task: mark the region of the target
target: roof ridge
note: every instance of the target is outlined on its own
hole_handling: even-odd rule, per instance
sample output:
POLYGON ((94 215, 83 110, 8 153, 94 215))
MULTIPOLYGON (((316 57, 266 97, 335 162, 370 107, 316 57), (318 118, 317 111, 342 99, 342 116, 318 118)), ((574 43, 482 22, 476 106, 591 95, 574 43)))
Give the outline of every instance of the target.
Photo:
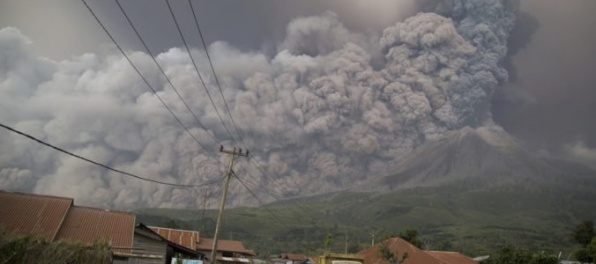
POLYGON ((54 242, 57 236, 60 232, 67 217, 74 205, 74 200, 73 198, 70 202, 68 207, 62 217, 58 226, 58 228, 56 228, 55 232, 52 236, 50 241, 53 242, 54 242))
POLYGON ((75 205, 74 204, 70 207, 72 208, 76 208, 94 210, 106 212, 117 213, 124 214, 133 215, 137 216, 134 213, 125 211, 116 210, 104 208, 93 207, 89 206, 85 206, 75 205))
POLYGON ((195 230, 179 229, 171 228, 155 226, 148 226, 146 227, 153 228, 165 229, 170 230, 179 231, 194 232, 198 233, 200 232, 195 230))
POLYGON ((2 190, 0 190, 0 194, 4 193, 7 194, 13 194, 25 196, 45 198, 50 198, 63 200, 67 200, 74 201, 74 198, 68 197, 59 196, 40 194, 29 193, 19 192, 13 192, 2 190))

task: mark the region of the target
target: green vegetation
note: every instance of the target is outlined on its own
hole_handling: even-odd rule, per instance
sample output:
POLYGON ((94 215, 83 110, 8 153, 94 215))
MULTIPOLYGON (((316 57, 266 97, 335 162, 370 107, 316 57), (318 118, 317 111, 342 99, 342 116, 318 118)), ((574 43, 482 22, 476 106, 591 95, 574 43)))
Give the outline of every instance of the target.
POLYGON ((403 239, 413 245, 419 248, 422 248, 422 243, 419 237, 419 234, 417 230, 415 229, 409 228, 404 231, 399 233, 398 234, 397 236, 403 239))
POLYGON ((384 240, 384 241, 380 243, 377 249, 378 256, 382 259, 386 260, 391 264, 399 264, 404 263, 404 262, 408 257, 408 252, 404 252, 402 257, 400 260, 398 256, 397 257, 397 252, 395 252, 391 251, 388 245, 388 240, 384 240))
POLYGON ((30 236, 13 236, 0 230, 0 263, 38 263, 42 264, 59 263, 70 264, 89 263, 96 264, 111 263, 112 259, 111 250, 107 243, 97 242, 92 245, 85 245, 77 243, 59 242, 49 243, 38 237, 30 236))
MULTIPOLYGON (((333 240, 329 247, 333 252, 344 252, 347 245, 348 253, 356 253, 371 246, 373 232, 377 242, 388 234, 396 234, 408 228, 416 228, 419 232, 419 241, 423 249, 458 251, 471 256, 488 255, 507 245, 512 245, 533 252, 544 252, 548 254, 557 254, 562 251, 564 257, 575 249, 570 235, 574 225, 584 219, 596 219, 596 192, 590 187, 570 189, 559 186, 541 186, 533 184, 475 189, 473 183, 467 182, 438 188, 419 188, 382 194, 346 192, 341 192, 271 203, 265 208, 235 208, 227 210, 221 238, 243 241, 248 248, 253 249, 262 256, 285 252, 292 252, 313 255, 322 253, 328 233, 333 235, 333 240)), ((147 209, 138 211, 137 220, 150 225, 163 225, 174 218, 179 228, 200 230, 202 236, 212 236, 216 215, 214 211, 206 211, 205 218, 201 219, 202 212, 195 210, 147 209)))
POLYGON ((574 253, 575 259, 583 263, 596 263, 596 233, 592 221, 583 221, 574 228, 573 233, 573 237, 575 241, 581 244, 582 248, 578 250, 574 253))
POLYGON ((499 251, 495 254, 491 255, 489 259, 480 263, 485 264, 555 264, 559 263, 558 258, 553 255, 547 255, 543 253, 532 253, 529 251, 517 248, 510 246, 506 246, 499 251))

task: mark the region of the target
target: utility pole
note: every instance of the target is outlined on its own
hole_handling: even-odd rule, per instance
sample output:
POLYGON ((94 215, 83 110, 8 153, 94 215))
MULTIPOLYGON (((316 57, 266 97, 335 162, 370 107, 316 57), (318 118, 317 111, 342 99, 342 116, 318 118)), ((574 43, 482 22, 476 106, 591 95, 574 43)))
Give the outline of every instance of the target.
POLYGON ((216 260, 218 236, 225 207, 230 180, 231 176, 233 172, 233 167, 236 157, 241 156, 248 157, 249 152, 247 149, 245 153, 243 153, 241 148, 237 148, 235 147, 231 150, 225 150, 223 146, 220 146, 220 152, 223 153, 229 154, 232 156, 226 173, 226 177, 222 199, 218 216, 217 221, 216 227, 214 235, 211 256, 211 264, 216 264, 216 260))
POLYGON ((344 254, 348 254, 348 233, 346 228, 345 235, 345 241, 344 254))

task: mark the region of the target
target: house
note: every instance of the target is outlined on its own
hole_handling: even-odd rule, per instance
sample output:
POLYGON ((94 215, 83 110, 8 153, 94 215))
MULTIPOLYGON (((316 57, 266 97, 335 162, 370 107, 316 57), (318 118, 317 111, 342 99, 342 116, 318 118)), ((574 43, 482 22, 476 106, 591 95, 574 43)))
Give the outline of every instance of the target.
MULTIPOLYGON (((399 260, 403 260, 405 254, 407 260, 403 263, 412 264, 477 264, 478 262, 462 254, 455 252, 426 251, 418 248, 400 238, 390 238, 382 243, 386 243, 389 250, 394 253, 399 260)), ((359 255, 364 256, 364 263, 371 264, 389 264, 389 261, 381 258, 378 253, 378 249, 381 244, 379 243, 372 247, 359 253, 359 255)))
MULTIPOLYGON (((195 231, 149 226, 148 228, 171 243, 192 251, 198 255, 183 255, 184 258, 193 259, 204 259, 210 257, 212 251, 213 239, 207 239, 201 238, 199 232, 195 231)), ((250 263, 252 257, 256 255, 254 252, 245 248, 242 242, 231 240, 218 240, 216 258, 218 263, 223 264, 250 263)))
POLYGON ((9 233, 20 235, 37 235, 49 242, 66 241, 90 244, 96 241, 105 241, 111 246, 114 263, 139 263, 155 259, 162 259, 162 256, 143 254, 133 251, 135 215, 131 213, 89 207, 75 206, 73 198, 0 191, 0 225, 9 233))
POLYGON ((147 233, 149 231, 165 240, 167 242, 166 257, 169 261, 174 257, 190 260, 203 260, 206 255, 198 250, 199 236, 199 232, 195 231, 166 228, 151 226, 148 227, 140 224, 139 229, 144 229, 147 233))
MULTIPOLYGON (((238 241, 230 240, 218 240, 216 257, 217 263, 222 264, 229 264, 250 263, 252 257, 256 256, 255 252, 251 250, 246 249, 242 242, 238 241)), ((209 257, 212 251, 213 243, 213 239, 200 239, 197 248, 198 251, 203 253, 209 257)))
POLYGON ((114 255, 123 254, 130 254, 133 242, 134 231, 135 215, 130 213, 93 208, 76 206, 71 206, 54 240, 55 241, 65 241, 80 242, 86 244, 91 244, 95 241, 108 241, 112 248, 114 255))
POLYGON ((309 258, 305 255, 301 254, 283 253, 283 254, 272 256, 270 259, 270 263, 275 264, 316 264, 316 262, 309 258))
POLYGON ((0 224, 7 232, 15 234, 25 234, 38 235, 47 241, 54 241, 67 214, 69 209, 73 206, 73 199, 61 197, 15 193, 0 191, 0 224))
POLYGON ((172 263, 172 259, 173 257, 190 260, 200 260, 204 258, 204 255, 195 250, 177 243, 175 243, 167 239, 168 236, 164 237, 162 236, 151 228, 141 223, 135 227, 134 244, 133 242, 134 247, 133 252, 140 253, 163 256, 163 260, 151 262, 147 261, 143 263, 172 263))

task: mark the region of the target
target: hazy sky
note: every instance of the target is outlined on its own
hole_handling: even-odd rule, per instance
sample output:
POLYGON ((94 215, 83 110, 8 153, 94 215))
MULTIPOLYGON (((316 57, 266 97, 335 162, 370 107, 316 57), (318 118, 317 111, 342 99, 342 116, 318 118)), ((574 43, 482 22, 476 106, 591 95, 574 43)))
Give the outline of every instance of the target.
MULTIPOLYGON (((455 28, 454 21, 435 14, 418 14, 428 1, 361 0, 297 1, 283 0, 193 1, 218 74, 222 76, 225 95, 250 146, 257 146, 254 160, 277 179, 252 178, 255 185, 321 188, 364 180, 363 175, 378 174, 390 167, 391 163, 426 140, 436 138, 465 125, 484 126, 492 120, 533 149, 574 158, 585 163, 596 164, 596 29, 596 0, 522 0, 518 20, 509 40, 510 51, 505 64, 511 78, 506 84, 498 61, 505 57, 501 38, 478 48, 470 45, 474 33, 460 32, 473 27, 455 28), (300 175, 320 175, 325 180, 308 182, 300 175), (454 85, 457 89, 450 96, 444 94, 454 85), (479 72, 485 66, 491 70, 479 72), (492 109, 487 109, 492 97, 492 109)), ((162 180, 195 183, 221 176, 221 166, 187 137, 122 58, 80 0, 9 0, 0 2, 0 78, 1 121, 95 159, 162 180)), ((190 206, 197 202, 191 192, 140 184, 117 177, 89 165, 83 165, 25 140, 15 140, 0 130, 0 146, 14 151, 0 154, 0 188, 55 194, 61 193, 65 181, 76 186, 63 194, 81 199, 84 204, 108 206, 172 206, 177 203, 190 206), (74 177, 82 170, 95 177, 74 177)), ((180 90, 209 131, 191 126, 192 131, 209 150, 230 143, 206 95, 209 90, 217 95, 187 1, 171 0, 173 10, 206 78, 207 88, 201 88, 184 49, 183 45, 164 1, 122 0, 122 5, 173 82, 180 90), (209 142, 209 133, 215 134, 215 142, 209 142)), ((148 57, 114 1, 92 0, 88 3, 158 91, 186 123, 192 119, 148 57)), ((259 171, 246 162, 238 167, 258 175, 259 171)), ((508 24, 491 21, 497 30, 508 30, 508 24)), ((215 105, 223 110, 223 102, 216 96, 215 105)), ((477 15, 470 21, 485 19, 477 15)))
POLYGON ((518 79, 506 85, 509 91, 521 91, 528 97, 520 102, 511 104, 500 101, 495 102, 495 119, 509 131, 532 143, 537 147, 551 147, 579 140, 584 141, 592 147, 596 146, 596 59, 596 18, 592 13, 596 8, 596 1, 584 0, 559 1, 555 0, 537 0, 533 1, 523 0, 522 9, 535 18, 538 24, 537 30, 530 38, 530 43, 512 58, 518 72, 518 79))

